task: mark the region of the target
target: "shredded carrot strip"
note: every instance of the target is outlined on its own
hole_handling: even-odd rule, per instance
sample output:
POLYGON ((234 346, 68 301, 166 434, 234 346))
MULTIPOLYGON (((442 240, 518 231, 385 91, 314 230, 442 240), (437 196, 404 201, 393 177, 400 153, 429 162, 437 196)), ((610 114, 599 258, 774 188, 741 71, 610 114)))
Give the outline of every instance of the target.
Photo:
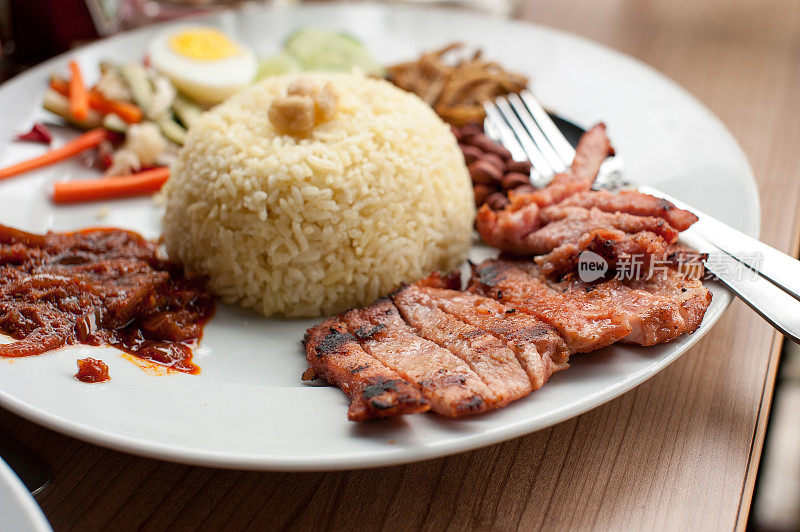
POLYGON ((103 97, 99 91, 92 89, 89 93, 89 102, 91 107, 103 114, 113 113, 118 115, 121 119, 130 124, 142 122, 143 114, 140 108, 132 103, 114 100, 109 100, 103 97))
POLYGON ((69 95, 70 113, 75 120, 83 121, 88 117, 89 105, 88 93, 83 81, 81 73, 78 65, 74 60, 69 63, 71 75, 69 82, 69 95))
POLYGON ((53 194, 53 202, 58 203, 70 203, 94 201, 150 194, 158 191, 169 178, 169 167, 160 167, 134 174, 125 176, 115 176, 92 180, 54 183, 53 194))
MULTIPOLYGON (((106 99, 97 89, 90 89, 88 93, 88 101, 91 108, 102 114, 115 113, 127 123, 137 123, 141 122, 143 118, 143 114, 140 108, 133 103, 106 99)), ((65 79, 54 77, 50 81, 50 87, 57 92, 66 97, 70 96, 69 84, 65 79)))
POLYGON ((97 128, 89 131, 66 143, 61 147, 51 150, 40 156, 0 169, 0 180, 49 165, 71 157, 99 144, 107 137, 107 131, 102 128, 97 128))
POLYGON ((65 97, 69 97, 69 83, 66 79, 58 77, 51 77, 49 84, 51 88, 65 97))

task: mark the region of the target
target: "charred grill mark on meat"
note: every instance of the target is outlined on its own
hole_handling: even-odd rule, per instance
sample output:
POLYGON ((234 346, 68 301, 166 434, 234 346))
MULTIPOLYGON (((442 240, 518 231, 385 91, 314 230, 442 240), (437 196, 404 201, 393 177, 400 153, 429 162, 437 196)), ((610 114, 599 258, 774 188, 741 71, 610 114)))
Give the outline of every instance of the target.
POLYGON ((536 275, 536 264, 530 263, 532 269, 528 272, 522 267, 528 263, 502 260, 489 260, 473 268, 473 277, 469 288, 471 292, 490 297, 500 288, 502 292, 502 302, 511 304, 520 311, 530 314, 554 328, 565 341, 571 352, 589 352, 607 346, 628 336, 631 331, 628 322, 617 309, 609 308, 592 299, 579 300, 564 292, 564 287, 551 286, 546 283, 543 275, 536 275))
POLYGON ((649 231, 640 231, 632 234, 616 229, 596 229, 582 235, 577 242, 559 245, 547 254, 534 257, 534 261, 538 264, 545 275, 556 277, 560 277, 575 270, 582 252, 587 250, 595 253, 604 259, 609 265, 609 274, 613 274, 621 261, 630 261, 635 257, 638 265, 647 272, 656 260, 668 260, 668 245, 664 239, 649 231))
POLYGON ((517 360, 513 352, 495 337, 483 330, 472 326, 440 310, 432 299, 417 286, 411 285, 400 290, 391 297, 406 322, 413 327, 417 334, 447 349, 467 363, 489 388, 493 395, 484 398, 489 408, 498 408, 530 393, 532 387, 529 379, 517 360))
POLYGON ((419 387, 422 394, 430 403, 432 410, 442 415, 453 417, 482 412, 487 408, 484 399, 492 397, 492 392, 469 366, 449 351, 421 337, 402 319, 398 310, 389 298, 381 298, 374 304, 344 313, 341 318, 351 328, 370 328, 377 331, 368 338, 363 339, 362 346, 365 351, 402 376, 419 387))
POLYGON ((386 325, 381 323, 376 325, 372 327, 361 326, 354 329, 354 333, 358 340, 362 341, 368 340, 372 338, 378 333, 386 327, 386 325))
POLYGON ((549 378, 555 372, 566 368, 569 352, 563 339, 550 327, 532 316, 520 313, 514 314, 514 310, 494 300, 474 294, 431 288, 422 288, 431 298, 440 309, 473 326, 489 332, 500 340, 515 353, 518 361, 529 377, 533 390, 540 388, 549 378))
POLYGON ((329 327, 328 331, 317 344, 315 356, 321 358, 339 353, 346 344, 355 342, 355 337, 351 334, 347 332, 342 332, 333 327, 329 327))
POLYGON ((427 411, 430 407, 416 386, 407 382, 398 374, 364 351, 353 334, 347 328, 341 320, 330 318, 307 331, 305 338, 307 354, 306 358, 315 375, 321 377, 340 388, 349 396, 351 402, 348 412, 348 418, 354 422, 383 417, 427 411))

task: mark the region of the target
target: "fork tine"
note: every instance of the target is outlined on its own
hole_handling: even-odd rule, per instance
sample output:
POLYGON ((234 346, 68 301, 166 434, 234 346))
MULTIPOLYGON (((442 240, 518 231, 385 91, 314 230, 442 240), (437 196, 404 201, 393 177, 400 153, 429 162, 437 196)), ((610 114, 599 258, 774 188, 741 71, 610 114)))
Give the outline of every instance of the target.
MULTIPOLYGON (((483 104, 487 117, 486 122, 492 127, 488 128, 497 136, 494 140, 499 142, 511 152, 513 160, 517 161, 530 160, 526 151, 520 143, 516 134, 505 120, 502 115, 499 109, 494 102, 488 101, 483 104)), ((532 183, 536 186, 542 186, 547 181, 542 175, 539 170, 532 166, 529 175, 532 183)))
POLYGON ((516 114, 527 132, 533 140, 543 157, 554 171, 554 173, 562 172, 567 169, 569 164, 562 159, 548 140, 546 135, 523 102, 516 94, 510 94, 508 99, 516 114))
POLYGON ((527 158, 525 151, 517 140, 515 135, 500 115, 494 104, 486 101, 483 105, 488 120, 484 127, 487 136, 496 142, 498 142, 510 152, 513 160, 517 161, 526 160, 527 158))
POLYGON ((509 105, 508 101, 504 97, 499 97, 495 99, 496 107, 506 124, 510 127, 531 163, 533 168, 546 178, 549 178, 555 174, 555 170, 550 164, 533 141, 529 133, 509 105))
POLYGON ((567 167, 570 166, 575 156, 575 150, 567 140, 541 105, 536 98, 529 90, 526 89, 520 92, 521 100, 524 105, 541 130, 545 137, 558 155, 561 160, 567 167))

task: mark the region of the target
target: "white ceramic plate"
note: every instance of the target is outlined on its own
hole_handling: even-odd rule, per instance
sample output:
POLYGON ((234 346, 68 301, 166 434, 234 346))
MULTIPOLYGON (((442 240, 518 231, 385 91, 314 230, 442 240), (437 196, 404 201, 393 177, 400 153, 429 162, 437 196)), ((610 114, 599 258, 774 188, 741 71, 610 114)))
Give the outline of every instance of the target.
POLYGON ((0 459, 0 529, 5 530, 22 532, 33 531, 42 532, 52 530, 48 522, 34 499, 22 482, 8 465, 0 459))
MULTIPOLYGON (((710 329, 730 302, 730 294, 717 286, 711 286, 714 298, 700 330, 673 343, 652 348, 617 347, 573 358, 573 368, 556 375, 543 389, 497 412, 452 422, 433 415, 410 416, 385 422, 357 424, 346 421, 347 398, 336 388, 304 385, 299 378, 306 366, 299 339, 312 321, 267 320, 250 312, 223 306, 208 326, 196 360, 203 370, 199 376, 176 374, 156 377, 146 373, 111 348, 72 347, 29 359, 0 360, 0 405, 40 424, 84 440, 138 454, 188 463, 225 467, 283 470, 320 470, 376 466, 420 460, 484 446, 549 426, 591 409, 627 391, 666 367, 710 329), (112 377, 109 383, 89 385, 75 381, 76 359, 89 355, 107 361, 112 377)), ((655 186, 753 235, 758 233, 759 210, 757 192, 748 163, 732 137, 712 114, 678 86, 639 62, 575 36, 542 27, 453 11, 395 8, 373 5, 319 5, 277 10, 252 10, 227 13, 210 20, 265 55, 276 51, 282 39, 295 28, 308 25, 347 29, 364 40, 378 59, 388 63, 416 56, 420 52, 457 39, 484 48, 487 55, 531 76, 536 92, 551 109, 583 126, 605 119, 630 177, 655 186)), ((63 164, 0 183, 0 222, 33 231, 74 229, 101 224, 130 228, 152 238, 159 235, 159 214, 149 200, 114 201, 102 222, 96 217, 101 205, 54 207, 47 198, 51 183, 88 174, 77 165, 63 164)), ((68 57, 60 57, 15 79, 0 88, 0 164, 8 164, 41 152, 43 147, 11 142, 12 136, 43 114, 38 108, 51 70, 65 71, 68 57)), ((99 42, 74 53, 87 73, 95 72, 99 59, 139 60, 156 27, 99 42)))

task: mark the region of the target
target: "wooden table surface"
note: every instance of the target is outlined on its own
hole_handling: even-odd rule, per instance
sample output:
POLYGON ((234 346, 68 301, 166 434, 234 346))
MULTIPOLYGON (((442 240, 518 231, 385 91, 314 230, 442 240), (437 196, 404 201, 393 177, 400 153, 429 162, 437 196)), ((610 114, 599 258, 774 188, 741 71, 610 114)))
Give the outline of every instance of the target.
MULTIPOLYGON (((781 337, 737 301, 711 332, 679 361, 640 387, 591 412, 551 428, 492 447, 428 462, 374 470, 313 474, 279 474, 226 471, 171 464, 110 451, 54 433, 0 409, 0 427, 40 453, 54 467, 54 482, 37 498, 55 529, 146 528, 284 528, 461 528, 743 529, 746 523, 770 405, 781 337)), ((574 32, 640 58, 682 84, 715 112, 739 140, 757 175, 763 211, 762 240, 784 251, 797 252, 800 179, 800 3, 793 0, 626 0, 532 0, 522 3, 521 17, 574 32)))

